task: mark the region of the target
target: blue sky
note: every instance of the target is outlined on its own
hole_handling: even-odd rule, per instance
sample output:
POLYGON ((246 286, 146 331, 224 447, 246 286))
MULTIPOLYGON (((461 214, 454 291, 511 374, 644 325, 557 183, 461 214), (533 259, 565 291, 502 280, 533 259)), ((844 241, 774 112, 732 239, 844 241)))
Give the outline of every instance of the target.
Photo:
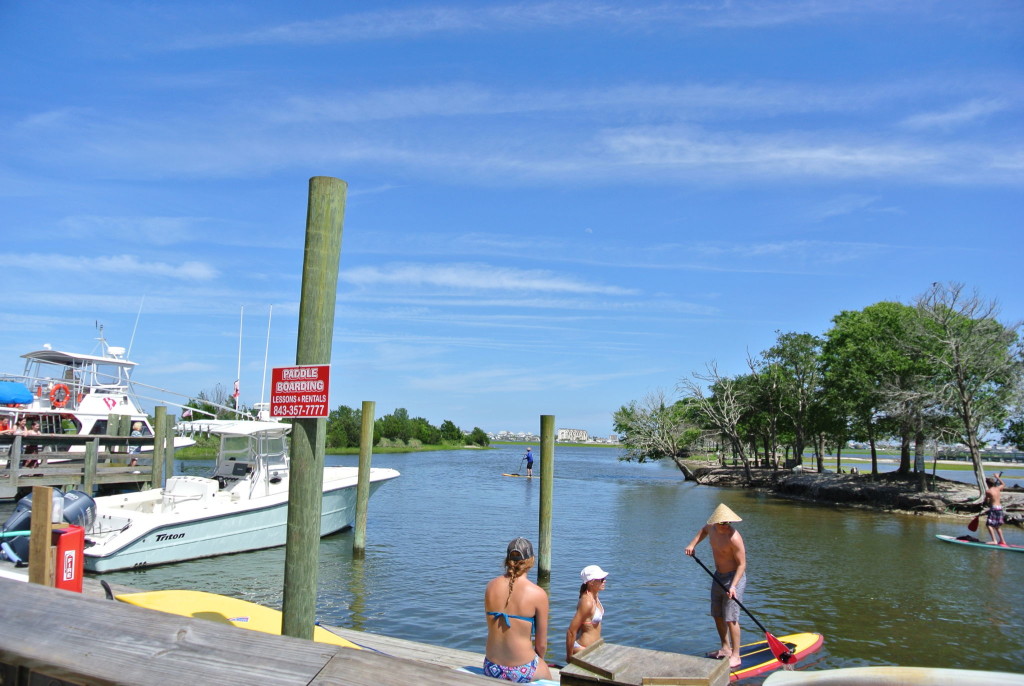
POLYGON ((241 388, 246 405, 260 400, 269 308, 273 306, 268 365, 293 365, 309 177, 335 176, 349 183, 332 360, 332 406, 375 400, 378 416, 403 407, 437 425, 447 418, 466 429, 538 431, 540 414, 555 414, 557 426, 609 434, 613 410, 715 362, 724 373, 743 373, 746 357, 772 345, 777 331, 824 333, 836 313, 886 300, 909 302, 936 281, 959 281, 1001 303, 1005 322, 1024 317, 1021 273, 1024 169, 1024 4, 1000 1, 574 2, 483 3, 51 2, 0 3, 0 215, 4 292, 0 308, 0 370, 20 372, 20 355, 48 343, 59 349, 91 352, 99 320, 112 344, 131 346, 138 381, 186 394, 233 384, 238 363, 240 309, 244 307, 241 388))

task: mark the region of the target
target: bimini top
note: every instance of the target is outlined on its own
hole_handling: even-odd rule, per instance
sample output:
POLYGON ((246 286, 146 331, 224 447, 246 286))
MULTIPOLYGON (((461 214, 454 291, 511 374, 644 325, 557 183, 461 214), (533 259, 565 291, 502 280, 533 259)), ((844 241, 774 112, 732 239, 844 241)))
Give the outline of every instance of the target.
POLYGON ((247 436, 262 434, 272 436, 289 434, 292 425, 280 422, 243 420, 198 420, 194 421, 179 422, 175 427, 176 431, 180 433, 205 433, 222 436, 226 435, 247 436))
MULTIPOLYGON (((128 368, 136 367, 138 363, 127 360, 113 354, 104 356, 64 352, 55 350, 44 349, 27 353, 20 356, 26 359, 53 364, 76 367, 94 364, 111 365, 116 365, 128 368)), ((120 349, 110 348, 112 353, 120 349)))

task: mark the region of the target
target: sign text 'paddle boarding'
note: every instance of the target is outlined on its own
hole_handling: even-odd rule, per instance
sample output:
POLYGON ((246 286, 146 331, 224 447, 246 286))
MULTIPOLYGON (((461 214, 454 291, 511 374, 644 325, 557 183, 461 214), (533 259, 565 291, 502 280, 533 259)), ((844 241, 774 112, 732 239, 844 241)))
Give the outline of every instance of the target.
POLYGON ((308 417, 327 417, 329 413, 328 401, 329 391, 330 365, 304 365, 290 367, 272 368, 272 375, 270 413, 273 417, 301 418, 308 417))

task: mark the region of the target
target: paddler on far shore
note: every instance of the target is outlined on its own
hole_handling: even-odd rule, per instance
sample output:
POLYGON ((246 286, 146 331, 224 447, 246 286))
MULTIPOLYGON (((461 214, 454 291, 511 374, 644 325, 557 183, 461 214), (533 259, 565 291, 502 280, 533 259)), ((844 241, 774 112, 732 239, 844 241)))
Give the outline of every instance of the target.
POLYGON ((715 562, 714 576, 721 584, 712 581, 711 592, 711 611, 721 643, 720 649, 709 653, 708 657, 720 659, 729 658, 730 669, 741 665, 740 646, 739 604, 733 599, 741 601, 746 583, 746 557, 743 538, 731 524, 743 520, 725 504, 720 504, 685 549, 685 555, 693 556, 697 545, 705 538, 709 539, 715 562), (723 585, 728 591, 723 590, 723 585))

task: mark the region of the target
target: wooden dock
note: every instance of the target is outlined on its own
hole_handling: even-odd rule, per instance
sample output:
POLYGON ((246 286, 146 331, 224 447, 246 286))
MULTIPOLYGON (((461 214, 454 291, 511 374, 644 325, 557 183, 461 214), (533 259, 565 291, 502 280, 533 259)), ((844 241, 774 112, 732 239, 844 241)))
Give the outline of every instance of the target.
POLYGON ((0 593, 4 598, 0 611, 4 629, 0 634, 0 683, 11 684, 162 686, 170 684, 260 685, 264 686, 337 685, 364 686, 408 684, 443 685, 480 684, 483 677, 459 672, 445 666, 367 650, 355 650, 283 636, 275 636, 202 619, 175 616, 83 594, 0 578, 0 593))
POLYGON ((151 449, 154 443, 154 437, 50 435, 26 436, 0 435, 0 497, 13 498, 35 486, 50 486, 66 490, 75 489, 92 494, 94 488, 117 487, 139 489, 153 483, 154 455, 151 449), (129 450, 148 446, 151 451, 134 453, 129 450))
MULTIPOLYGON (((104 590, 95 578, 86 578, 82 595, 10 579, 11 569, 0 575, 0 592, 6 600, 0 607, 0 684, 14 684, 162 686, 173 683, 291 685, 350 686, 404 684, 495 684, 487 677, 456 671, 461 667, 480 667, 482 654, 337 627, 323 627, 367 649, 355 650, 288 637, 265 634, 203 619, 170 615, 106 599, 104 590)), ((724 686, 730 677, 723 661, 639 649, 605 643, 591 648, 560 672, 552 669, 554 679, 564 684, 641 686, 641 684, 724 686)), ((136 588, 113 585, 114 594, 138 592, 136 588)))

